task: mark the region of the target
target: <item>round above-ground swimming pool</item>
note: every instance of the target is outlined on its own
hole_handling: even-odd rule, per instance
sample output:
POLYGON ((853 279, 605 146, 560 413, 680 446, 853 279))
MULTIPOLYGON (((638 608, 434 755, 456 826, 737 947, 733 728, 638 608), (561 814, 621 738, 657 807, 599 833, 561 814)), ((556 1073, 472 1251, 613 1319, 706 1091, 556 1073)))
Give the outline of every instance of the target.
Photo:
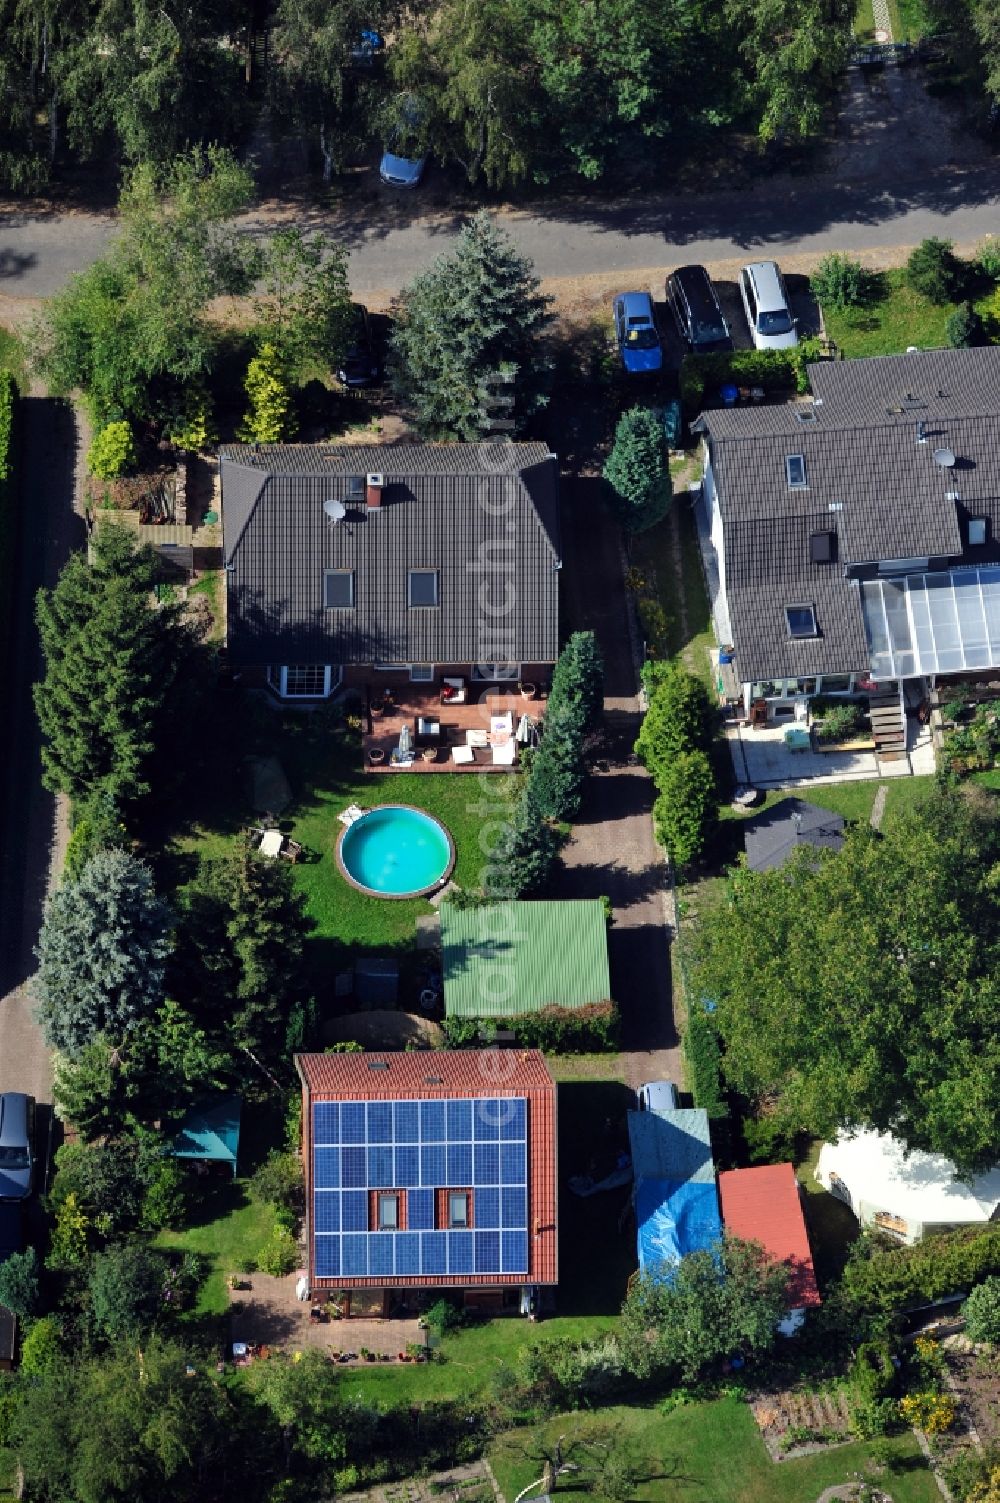
POLYGON ((341 833, 337 853, 338 863, 342 873, 353 886, 370 895, 387 898, 410 898, 426 895, 440 886, 450 874, 455 860, 454 844, 448 831, 436 818, 409 805, 391 804, 377 807, 358 818, 341 833))

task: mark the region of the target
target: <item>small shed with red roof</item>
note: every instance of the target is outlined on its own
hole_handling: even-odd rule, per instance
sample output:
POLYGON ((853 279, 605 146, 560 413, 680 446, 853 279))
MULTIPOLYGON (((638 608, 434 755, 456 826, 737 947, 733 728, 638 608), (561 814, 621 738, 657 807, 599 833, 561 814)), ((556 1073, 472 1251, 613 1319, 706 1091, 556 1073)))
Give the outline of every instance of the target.
POLYGON ((758 1242, 776 1260, 786 1264, 792 1272, 787 1293, 788 1315, 778 1326, 784 1334, 793 1334, 803 1322, 806 1309, 821 1304, 804 1215, 800 1188, 791 1163, 722 1171, 717 1178, 724 1230, 742 1240, 758 1242))
POLYGON ((344 1292, 347 1312, 367 1316, 403 1313, 421 1308, 428 1291, 453 1290, 470 1306, 491 1310, 529 1308, 540 1287, 557 1283, 556 1150, 556 1086, 539 1050, 480 1050, 305 1054, 295 1057, 303 1092, 303 1147, 307 1195, 308 1284, 313 1297, 332 1291, 344 1292))

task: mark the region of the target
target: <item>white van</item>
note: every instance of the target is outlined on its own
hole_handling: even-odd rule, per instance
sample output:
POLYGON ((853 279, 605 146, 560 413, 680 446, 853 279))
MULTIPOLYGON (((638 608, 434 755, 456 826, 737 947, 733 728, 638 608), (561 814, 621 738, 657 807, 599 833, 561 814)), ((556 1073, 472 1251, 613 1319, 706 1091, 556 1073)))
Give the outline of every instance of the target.
POLYGON ((798 335, 791 313, 785 285, 778 266, 774 261, 746 265, 740 272, 740 288, 744 307, 754 346, 758 349, 780 349, 798 346, 798 335))
POLYGON ((667 1079, 647 1083, 640 1086, 637 1092, 638 1110, 659 1113, 678 1110, 678 1094, 675 1084, 667 1079))

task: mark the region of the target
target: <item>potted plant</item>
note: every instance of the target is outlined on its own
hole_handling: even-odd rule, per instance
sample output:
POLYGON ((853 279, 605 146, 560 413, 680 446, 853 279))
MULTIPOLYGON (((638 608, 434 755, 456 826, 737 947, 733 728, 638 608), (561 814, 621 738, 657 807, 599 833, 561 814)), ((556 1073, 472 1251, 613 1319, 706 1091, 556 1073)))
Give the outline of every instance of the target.
POLYGON ((519 685, 519 690, 521 697, 527 700, 532 700, 536 697, 537 691, 537 685, 529 681, 522 681, 519 685))
POLYGON ((372 748, 368 753, 368 758, 370 765, 374 766, 381 765, 385 759, 385 753, 384 749, 378 748, 372 748))

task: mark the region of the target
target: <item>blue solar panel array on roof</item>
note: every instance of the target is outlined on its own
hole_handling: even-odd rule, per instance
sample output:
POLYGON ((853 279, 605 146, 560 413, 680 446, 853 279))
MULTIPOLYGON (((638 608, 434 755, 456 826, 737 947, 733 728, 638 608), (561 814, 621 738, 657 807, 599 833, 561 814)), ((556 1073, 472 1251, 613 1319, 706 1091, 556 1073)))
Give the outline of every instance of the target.
POLYGON ((313 1235, 317 1278, 519 1275, 528 1273, 527 1106, 525 1097, 385 1102, 319 1102, 313 1104, 313 1235), (405 1230, 370 1230, 370 1191, 406 1192, 405 1230), (437 1228, 435 1218, 438 1189, 472 1190, 471 1228, 437 1228))

